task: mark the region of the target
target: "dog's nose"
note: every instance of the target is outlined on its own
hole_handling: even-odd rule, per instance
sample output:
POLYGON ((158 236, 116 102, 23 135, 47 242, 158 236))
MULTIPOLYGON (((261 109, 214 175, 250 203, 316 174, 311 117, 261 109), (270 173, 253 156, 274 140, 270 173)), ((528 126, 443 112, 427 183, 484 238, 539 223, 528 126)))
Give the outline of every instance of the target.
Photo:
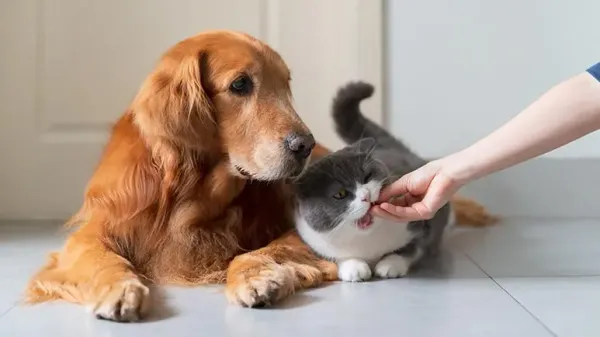
POLYGON ((311 153, 315 145, 315 140, 312 134, 302 135, 292 133, 286 137, 285 142, 285 147, 291 152, 299 159, 306 159, 311 153))

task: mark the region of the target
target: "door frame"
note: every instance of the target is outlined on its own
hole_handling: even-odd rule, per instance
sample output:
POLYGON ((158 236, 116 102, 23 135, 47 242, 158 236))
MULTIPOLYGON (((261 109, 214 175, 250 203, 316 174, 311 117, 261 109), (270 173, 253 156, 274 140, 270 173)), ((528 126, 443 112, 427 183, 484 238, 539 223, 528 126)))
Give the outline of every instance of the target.
MULTIPOLYGON (((332 42, 328 38, 336 34, 340 35, 340 26, 349 31, 342 34, 344 38, 335 41, 335 48, 344 51, 344 58, 352 58, 344 61, 349 64, 353 64, 352 69, 345 69, 345 73, 332 74, 340 79, 332 82, 341 87, 349 78, 366 81, 374 85, 375 89, 374 95, 362 103, 362 108, 365 115, 378 124, 384 124, 386 119, 385 106, 385 94, 386 90, 384 74, 385 48, 385 23, 384 18, 385 0, 302 0, 303 6, 308 6, 313 11, 319 11, 321 15, 329 16, 333 19, 326 22, 320 21, 316 24, 307 24, 300 27, 293 27, 307 33, 298 38, 322 39, 318 43, 328 44, 332 42), (344 5, 344 11, 339 10, 344 5)), ((261 38, 277 51, 282 47, 282 32, 289 28, 280 18, 281 11, 286 6, 290 6, 291 2, 284 0, 262 0, 261 38)), ((332 126, 320 127, 319 142, 333 149, 338 148, 344 144, 335 135, 332 126)), ((319 60, 315 66, 320 69, 330 69, 336 67, 336 60, 325 58, 319 60)), ((304 41, 297 41, 301 46, 304 41)), ((318 123, 313 122, 313 127, 318 123)), ((330 94, 329 99, 334 98, 330 94)))

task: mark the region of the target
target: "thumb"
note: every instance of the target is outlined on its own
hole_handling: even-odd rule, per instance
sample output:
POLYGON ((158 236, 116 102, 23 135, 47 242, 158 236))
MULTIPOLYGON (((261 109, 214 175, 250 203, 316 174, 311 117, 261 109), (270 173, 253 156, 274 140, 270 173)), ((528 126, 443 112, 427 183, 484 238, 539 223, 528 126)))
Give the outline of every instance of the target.
POLYGON ((380 193, 378 201, 383 202, 387 202, 390 198, 398 196, 405 194, 409 192, 408 187, 410 179, 409 175, 405 175, 390 185, 384 188, 380 193))
POLYGON ((424 205, 432 212, 436 212, 450 199, 451 195, 455 193, 457 189, 452 186, 452 181, 445 179, 442 175, 437 175, 432 181, 427 192, 423 198, 422 203, 424 205))

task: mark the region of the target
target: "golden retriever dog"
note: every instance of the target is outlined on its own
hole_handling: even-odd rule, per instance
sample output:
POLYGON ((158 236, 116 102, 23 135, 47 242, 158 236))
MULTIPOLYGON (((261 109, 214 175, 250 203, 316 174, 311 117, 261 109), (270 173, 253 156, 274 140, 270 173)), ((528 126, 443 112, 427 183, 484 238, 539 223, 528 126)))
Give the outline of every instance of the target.
MULTIPOLYGON (((81 210, 67 224, 75 227, 61 250, 51 254, 47 263, 29 282, 26 295, 29 304, 58 299, 85 305, 99 318, 117 321, 136 321, 142 319, 149 308, 149 283, 160 284, 198 285, 212 283, 226 283, 225 293, 230 302, 244 306, 253 307, 271 304, 301 289, 337 279, 335 264, 318 259, 292 231, 293 196, 286 182, 303 171, 314 149, 313 156, 326 154, 328 150, 316 144, 312 134, 294 110, 290 88, 290 71, 278 53, 260 41, 245 34, 227 31, 210 31, 185 39, 169 49, 143 83, 138 93, 116 124, 100 161, 88 184, 81 210)), ((474 220, 488 215, 481 206, 475 204, 465 207, 476 212, 474 220)))

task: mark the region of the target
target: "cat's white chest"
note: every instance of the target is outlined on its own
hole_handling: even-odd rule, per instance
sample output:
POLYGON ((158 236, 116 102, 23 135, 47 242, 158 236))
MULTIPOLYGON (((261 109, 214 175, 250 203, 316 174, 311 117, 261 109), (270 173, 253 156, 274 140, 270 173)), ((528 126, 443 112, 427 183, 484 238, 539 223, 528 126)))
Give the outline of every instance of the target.
POLYGON ((377 218, 368 230, 359 229, 354 223, 340 224, 334 231, 325 233, 317 232, 305 222, 302 218, 297 218, 297 229, 302 238, 317 252, 322 255, 336 260, 357 259, 363 260, 369 263, 375 263, 383 256, 396 250, 404 246, 410 242, 414 235, 407 227, 408 223, 399 223, 377 218))

